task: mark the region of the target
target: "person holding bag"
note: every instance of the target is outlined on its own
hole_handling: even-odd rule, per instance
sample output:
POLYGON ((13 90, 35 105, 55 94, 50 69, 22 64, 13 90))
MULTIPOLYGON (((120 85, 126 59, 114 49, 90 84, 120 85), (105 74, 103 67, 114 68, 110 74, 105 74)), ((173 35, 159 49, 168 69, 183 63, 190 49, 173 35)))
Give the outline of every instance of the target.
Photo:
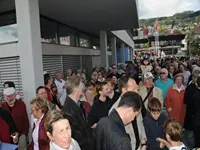
POLYGON ((140 88, 139 95, 142 97, 143 101, 142 113, 143 119, 146 115, 147 108, 148 104, 148 101, 152 99, 154 97, 160 100, 160 101, 162 105, 163 108, 163 100, 162 93, 161 89, 160 89, 156 87, 154 87, 153 80, 154 77, 153 76, 151 72, 147 72, 143 74, 143 84, 140 88))

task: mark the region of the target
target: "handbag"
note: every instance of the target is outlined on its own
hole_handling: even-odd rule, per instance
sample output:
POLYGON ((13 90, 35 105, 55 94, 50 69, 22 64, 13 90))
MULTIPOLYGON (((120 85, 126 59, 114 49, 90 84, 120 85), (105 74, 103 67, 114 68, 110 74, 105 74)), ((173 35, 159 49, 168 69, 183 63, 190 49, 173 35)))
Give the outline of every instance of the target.
POLYGON ((147 113, 147 109, 146 109, 144 104, 150 95, 153 90, 154 86, 150 89, 150 90, 145 98, 142 103, 142 107, 141 111, 143 119, 145 117, 147 113))

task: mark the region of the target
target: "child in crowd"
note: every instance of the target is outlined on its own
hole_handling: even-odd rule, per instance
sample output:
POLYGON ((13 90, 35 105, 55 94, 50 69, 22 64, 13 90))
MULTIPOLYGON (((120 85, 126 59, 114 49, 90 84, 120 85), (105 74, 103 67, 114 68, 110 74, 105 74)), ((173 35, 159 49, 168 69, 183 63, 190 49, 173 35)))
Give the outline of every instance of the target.
POLYGON ((155 140, 159 137, 164 138, 165 136, 163 126, 166 121, 167 121, 167 117, 165 115, 161 114, 161 105, 162 107, 160 100, 157 100, 159 99, 153 97, 149 102, 148 105, 148 110, 147 114, 143 120, 146 133, 147 139, 147 150, 161 150, 160 145, 161 144, 157 141, 155 140))
POLYGON ((172 119, 170 119, 165 123, 164 128, 166 139, 167 140, 165 140, 161 138, 157 138, 157 142, 158 141, 160 142, 160 146, 161 148, 165 146, 170 150, 190 150, 181 142, 182 134, 182 127, 180 123, 176 120, 172 119))

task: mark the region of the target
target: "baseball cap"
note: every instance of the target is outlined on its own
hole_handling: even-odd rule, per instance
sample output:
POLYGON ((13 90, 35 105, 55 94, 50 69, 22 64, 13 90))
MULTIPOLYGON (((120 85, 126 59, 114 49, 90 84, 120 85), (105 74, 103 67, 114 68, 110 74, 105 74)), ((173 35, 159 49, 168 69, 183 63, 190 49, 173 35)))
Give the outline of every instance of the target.
POLYGON ((11 95, 15 93, 15 89, 12 87, 7 87, 9 88, 5 88, 4 91, 4 95, 6 96, 11 95))
POLYGON ((151 72, 147 72, 143 74, 143 79, 152 78, 154 78, 152 73, 151 72))

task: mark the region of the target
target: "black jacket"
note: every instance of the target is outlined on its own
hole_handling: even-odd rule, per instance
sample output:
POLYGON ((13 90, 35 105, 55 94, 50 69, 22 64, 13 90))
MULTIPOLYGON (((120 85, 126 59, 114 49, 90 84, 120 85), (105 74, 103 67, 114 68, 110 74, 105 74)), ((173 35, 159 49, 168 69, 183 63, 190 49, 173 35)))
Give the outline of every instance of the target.
POLYGON ((96 150, 132 150, 130 139, 129 135, 126 133, 124 125, 117 111, 114 109, 109 116, 106 117, 101 119, 97 125, 96 132, 96 150))
POLYGON ((94 135, 92 130, 89 126, 86 119, 85 118, 83 112, 84 112, 71 98, 67 96, 65 104, 64 103, 63 109, 62 111, 67 114, 68 120, 69 120, 72 131, 72 136, 78 143, 81 149, 82 150, 95 150, 95 140, 94 135))
POLYGON ((147 138, 147 150, 161 150, 160 145, 160 144, 157 140, 156 142, 156 138, 160 137, 161 138, 165 139, 164 129, 163 128, 164 124, 167 120, 167 117, 165 115, 161 114, 159 118, 157 119, 159 120, 154 120, 150 113, 151 112, 147 112, 147 114, 144 119, 143 121, 146 134, 147 138))
POLYGON ((108 116, 108 113, 113 104, 113 101, 108 97, 107 97, 105 102, 100 101, 99 98, 100 96, 98 95, 94 98, 94 102, 91 108, 89 113, 88 114, 88 122, 89 126, 93 126, 96 122, 97 124, 101 118, 104 117, 108 116))
POLYGON ((120 95, 120 93, 115 91, 114 90, 114 95, 112 99, 113 104, 112 105, 119 99, 120 95))
POLYGON ((186 113, 184 123, 184 127, 186 130, 193 131, 194 129, 193 123, 192 123, 194 119, 194 98, 195 94, 198 89, 194 83, 192 83, 189 85, 188 86, 185 91, 184 99, 184 103, 187 107, 186 108, 186 113))
POLYGON ((193 106, 194 113, 194 115, 193 122, 194 128, 200 128, 200 89, 199 89, 194 93, 193 100, 193 104, 194 108, 193 106))

